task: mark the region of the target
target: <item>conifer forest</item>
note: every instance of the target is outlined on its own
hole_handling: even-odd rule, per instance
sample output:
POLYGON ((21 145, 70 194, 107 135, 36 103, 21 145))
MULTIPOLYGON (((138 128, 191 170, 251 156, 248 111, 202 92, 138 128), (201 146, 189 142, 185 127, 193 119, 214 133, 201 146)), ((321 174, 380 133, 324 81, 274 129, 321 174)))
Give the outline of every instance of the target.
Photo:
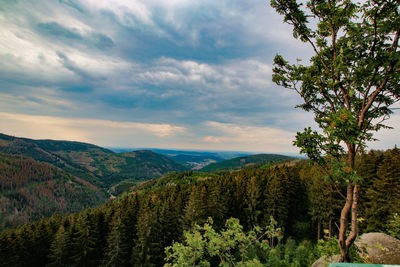
MULTIPOLYGON (((308 266, 327 251, 322 248, 328 246, 327 242, 338 235, 338 221, 346 186, 324 179, 325 174, 318 165, 313 165, 306 159, 272 165, 251 165, 240 170, 205 173, 189 171, 180 173, 170 173, 160 178, 144 183, 127 193, 98 207, 88 208, 78 213, 63 215, 57 214, 11 229, 3 230, 0 235, 0 266, 160 266, 177 262, 179 249, 173 255, 171 246, 184 242, 190 232, 199 227, 198 233, 204 232, 203 225, 207 225, 211 217, 213 230, 223 233, 228 218, 236 218, 243 235, 257 228, 261 236, 267 228, 272 234, 262 236, 262 240, 266 240, 267 248, 248 241, 252 249, 245 252, 245 257, 266 266, 308 266)), ((363 177, 360 198, 360 233, 379 231, 399 237, 398 217, 395 217, 400 207, 400 150, 396 148, 386 151, 372 151, 358 156, 356 162, 357 169, 363 177)), ((206 262, 216 267, 221 261, 220 253, 203 253, 191 259, 195 265, 206 262)), ((238 263, 241 259, 240 244, 247 241, 240 239, 231 245, 230 252, 238 263)))

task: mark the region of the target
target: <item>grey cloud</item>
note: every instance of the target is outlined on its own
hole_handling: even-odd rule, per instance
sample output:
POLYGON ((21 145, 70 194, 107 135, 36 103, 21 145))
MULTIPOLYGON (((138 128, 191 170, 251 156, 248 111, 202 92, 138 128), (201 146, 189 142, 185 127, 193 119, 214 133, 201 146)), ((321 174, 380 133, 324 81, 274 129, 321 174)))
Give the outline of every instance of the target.
POLYGON ((79 40, 83 40, 82 36, 78 33, 63 26, 55 22, 51 22, 47 23, 38 23, 37 27, 40 33, 54 37, 72 39, 79 40))
POLYGON ((100 49, 105 49, 110 48, 114 46, 114 43, 112 39, 105 35, 103 34, 96 33, 92 34, 92 40, 94 45, 100 49))
POLYGON ((82 13, 84 13, 84 8, 80 5, 76 2, 78 1, 70 0, 59 0, 59 2, 66 5, 71 7, 76 10, 82 13))
POLYGON ((50 38, 58 38, 58 41, 66 42, 69 39, 85 45, 92 46, 96 47, 100 49, 107 49, 113 47, 114 43, 112 39, 106 35, 101 33, 95 33, 97 32, 92 33, 87 36, 83 36, 74 29, 69 29, 63 26, 56 22, 50 22, 46 23, 39 23, 37 26, 38 32, 43 35, 47 36, 50 38))
POLYGON ((175 122, 200 123, 205 120, 215 120, 223 122, 238 122, 249 123, 253 125, 275 125, 282 122, 279 117, 268 115, 277 113, 284 114, 293 106, 289 96, 282 102, 282 90, 270 84, 271 76, 267 65, 252 60, 228 62, 224 64, 212 65, 190 61, 180 61, 164 58, 147 65, 143 64, 125 82, 130 83, 125 91, 105 90, 98 96, 100 100, 113 107, 135 108, 140 110, 135 112, 138 116, 164 118, 175 122))
POLYGON ((106 80, 106 78, 101 76, 96 75, 87 71, 79 66, 69 59, 67 55, 60 51, 56 52, 60 60, 64 67, 79 76, 82 80, 80 84, 76 86, 76 82, 75 82, 70 85, 61 87, 65 90, 80 91, 78 90, 83 89, 83 92, 90 92, 93 87, 93 83, 97 83, 106 80))

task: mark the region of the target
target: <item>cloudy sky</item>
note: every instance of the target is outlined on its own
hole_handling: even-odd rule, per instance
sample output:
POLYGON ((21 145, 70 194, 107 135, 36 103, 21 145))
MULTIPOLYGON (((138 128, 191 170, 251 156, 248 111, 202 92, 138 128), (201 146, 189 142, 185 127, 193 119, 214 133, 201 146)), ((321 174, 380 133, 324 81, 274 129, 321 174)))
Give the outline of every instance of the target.
MULTIPOLYGON (((300 100, 293 92, 278 87, 271 82, 273 56, 278 52, 290 60, 298 58, 306 59, 312 54, 310 49, 292 38, 290 29, 274 11, 265 0, 56 0, 4 0, 0 5, 0 118, 1 132, 12 135, 40 139, 44 138, 83 141, 109 147, 140 147, 297 153, 292 144, 295 133, 312 124, 312 115, 293 108, 300 100)), ((391 148, 399 139, 399 129, 379 133, 380 142, 371 146, 377 148, 391 148)), ((400 120, 396 114, 390 124, 395 126, 400 120)))

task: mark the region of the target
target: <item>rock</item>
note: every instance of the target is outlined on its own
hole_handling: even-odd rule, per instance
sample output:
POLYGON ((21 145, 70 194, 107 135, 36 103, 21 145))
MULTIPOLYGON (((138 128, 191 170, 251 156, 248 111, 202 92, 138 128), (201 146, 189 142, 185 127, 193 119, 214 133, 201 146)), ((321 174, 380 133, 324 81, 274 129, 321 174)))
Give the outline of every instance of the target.
POLYGON ((367 257, 367 262, 375 264, 400 264, 400 240, 385 234, 381 233, 367 233, 362 235, 355 243, 362 252, 361 252, 360 256, 364 258, 367 257), (366 249, 368 256, 362 251, 366 249))
POLYGON ((332 263, 334 263, 339 262, 340 256, 341 255, 334 255, 330 257, 323 256, 313 263, 311 267, 326 267, 332 263))

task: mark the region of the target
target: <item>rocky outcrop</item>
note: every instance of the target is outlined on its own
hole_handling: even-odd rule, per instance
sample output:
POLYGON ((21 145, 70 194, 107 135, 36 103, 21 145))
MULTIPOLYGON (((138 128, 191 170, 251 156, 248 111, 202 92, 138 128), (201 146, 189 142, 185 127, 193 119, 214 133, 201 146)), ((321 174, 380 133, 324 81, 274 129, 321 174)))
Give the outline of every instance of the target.
POLYGON ((385 234, 381 233, 368 233, 360 236, 360 238, 356 241, 356 245, 360 248, 362 257, 367 259, 367 263, 382 264, 400 264, 400 240, 397 239, 385 234), (367 253, 363 252, 366 250, 367 253))
MULTIPOLYGON (((357 239, 355 243, 360 250, 360 255, 367 263, 378 264, 400 264, 400 240, 397 239, 385 234, 381 233, 368 233, 362 235, 357 239)), ((313 263, 312 267, 326 267, 332 263, 339 262, 340 255, 333 255, 335 256, 328 257, 324 256, 319 259, 313 263)))

